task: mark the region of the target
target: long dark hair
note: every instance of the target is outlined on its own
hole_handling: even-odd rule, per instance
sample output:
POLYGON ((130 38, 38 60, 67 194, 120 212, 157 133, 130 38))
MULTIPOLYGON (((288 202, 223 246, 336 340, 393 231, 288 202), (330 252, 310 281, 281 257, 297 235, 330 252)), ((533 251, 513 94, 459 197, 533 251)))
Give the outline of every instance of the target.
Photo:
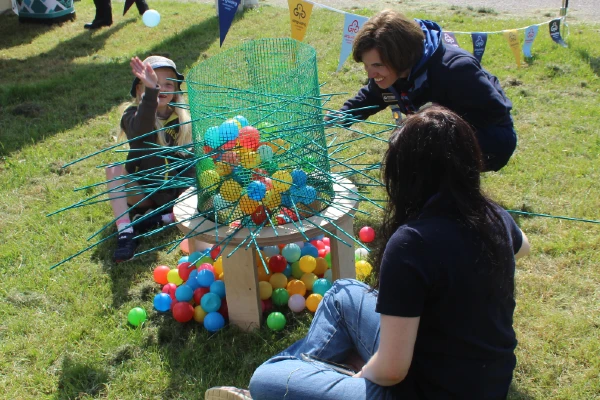
POLYGON ((379 270, 387 241, 400 226, 419 217, 427 201, 435 201, 435 195, 442 192, 451 198, 458 212, 458 222, 478 234, 482 242, 482 252, 486 253, 491 263, 489 271, 479 271, 490 275, 500 295, 513 297, 514 293, 514 282, 511 269, 507 260, 499 259, 508 245, 505 230, 497 228, 502 225, 500 216, 493 206, 493 202, 482 193, 480 185, 480 172, 483 167, 481 153, 471 126, 456 114, 446 108, 438 106, 431 106, 407 118, 403 126, 395 131, 389 141, 389 147, 384 156, 382 171, 388 197, 381 229, 382 235, 381 243, 375 254, 375 289, 379 284, 379 270))

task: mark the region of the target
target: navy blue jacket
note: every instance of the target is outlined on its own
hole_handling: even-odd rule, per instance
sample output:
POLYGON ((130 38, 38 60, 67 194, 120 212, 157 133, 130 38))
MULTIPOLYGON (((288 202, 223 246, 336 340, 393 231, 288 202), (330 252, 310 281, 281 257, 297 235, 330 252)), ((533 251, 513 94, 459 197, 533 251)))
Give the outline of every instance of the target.
MULTIPOLYGON (((393 85, 397 93, 406 92, 408 98, 417 109, 429 102, 444 106, 457 113, 476 128, 483 128, 493 125, 512 125, 510 114, 512 103, 505 95, 497 78, 485 70, 474 56, 462 49, 454 47, 446 47, 441 40, 442 30, 439 25, 431 21, 415 19, 420 25, 425 35, 423 57, 412 69, 407 81, 400 79, 393 85)), ((398 104, 403 114, 411 114, 402 103, 397 101, 391 90, 381 90, 372 79, 366 84, 355 97, 345 102, 340 110, 352 114, 354 118, 363 120, 391 105, 398 104), (351 111, 354 109, 375 106, 371 109, 351 111)))

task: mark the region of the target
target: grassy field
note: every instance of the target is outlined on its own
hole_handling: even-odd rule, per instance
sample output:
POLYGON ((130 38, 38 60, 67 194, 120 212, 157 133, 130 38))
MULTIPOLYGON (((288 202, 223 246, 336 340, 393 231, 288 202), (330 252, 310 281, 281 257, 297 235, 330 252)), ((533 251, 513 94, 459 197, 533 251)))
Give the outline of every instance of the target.
MULTIPOLYGON (((310 315, 294 316, 285 331, 244 333, 229 327, 212 336, 196 324, 178 324, 172 318, 150 311, 149 320, 140 330, 127 326, 127 312, 136 305, 151 310, 153 296, 160 288, 152 280, 152 268, 160 264, 175 265, 181 253, 156 252, 119 266, 110 261, 114 243, 106 243, 52 271, 48 267, 83 248, 88 237, 113 218, 108 204, 79 208, 47 219, 45 215, 95 192, 92 188, 82 193, 72 189, 104 180, 103 171, 95 166, 124 156, 110 152, 61 170, 61 165, 114 143, 120 116, 119 107, 127 101, 131 76, 128 61, 134 55, 162 54, 174 59, 182 72, 219 52, 218 24, 213 7, 184 2, 155 0, 151 5, 162 13, 161 25, 150 30, 130 11, 126 18, 116 15, 114 26, 94 32, 83 31, 82 25, 94 16, 91 2, 76 2, 78 21, 55 26, 20 25, 14 15, 0 15, 0 277, 0 388, 0 399, 200 398, 207 387, 224 384, 246 386, 252 372, 262 361, 304 335, 310 322, 310 315)), ((534 57, 517 69, 511 51, 501 35, 490 36, 482 64, 499 77, 514 105, 514 116, 519 135, 518 149, 507 168, 484 176, 485 190, 508 209, 600 220, 599 156, 600 148, 600 25, 571 23, 567 49, 554 45, 544 24, 533 47, 534 57)), ((517 350, 518 362, 510 399, 600 399, 600 225, 589 223, 537 217, 516 218, 532 244, 532 255, 518 263, 515 325, 519 342, 517 350)), ((344 16, 315 8, 305 41, 317 48, 322 93, 355 92, 365 77, 361 66, 348 60, 341 73, 336 73, 344 16)), ((521 27, 549 20, 547 15, 535 20, 511 20, 489 9, 454 8, 408 9, 410 16, 436 20, 449 31, 492 31, 521 27)), ((229 48, 250 39, 289 36, 289 10, 263 7, 236 18, 223 47, 229 48)), ((355 227, 377 223, 377 212, 356 221, 355 227)), ((373 146, 365 157, 378 160, 383 146, 373 146)), ((178 231, 165 232, 158 240, 176 239, 178 231)), ((471 50, 470 39, 459 35, 461 46, 471 50)), ((338 107, 345 99, 344 95, 335 97, 330 107, 338 107)), ((375 120, 388 122, 388 113, 381 113, 375 120)), ((369 17, 371 10, 352 10, 369 17)))

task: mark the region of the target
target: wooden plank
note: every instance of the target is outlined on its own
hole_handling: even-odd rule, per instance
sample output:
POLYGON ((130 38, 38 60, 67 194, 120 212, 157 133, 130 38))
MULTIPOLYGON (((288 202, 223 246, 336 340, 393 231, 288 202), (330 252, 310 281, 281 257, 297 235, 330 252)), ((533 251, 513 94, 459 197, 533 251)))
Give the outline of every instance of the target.
POLYGON ((330 251, 331 249, 331 260, 332 278, 334 281, 341 278, 356 278, 355 259, 353 242, 343 231, 347 232, 348 234, 353 235, 353 217, 349 215, 337 221, 337 225, 342 229, 336 229, 336 235, 351 245, 349 246, 334 239, 331 240, 330 251))

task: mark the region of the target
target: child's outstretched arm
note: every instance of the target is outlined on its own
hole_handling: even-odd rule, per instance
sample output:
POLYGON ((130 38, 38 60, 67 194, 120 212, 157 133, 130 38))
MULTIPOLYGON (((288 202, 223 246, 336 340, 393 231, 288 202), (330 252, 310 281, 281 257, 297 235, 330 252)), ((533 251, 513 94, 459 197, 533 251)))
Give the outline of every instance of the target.
POLYGON ((132 73, 143 82, 147 88, 158 88, 158 78, 155 72, 150 64, 145 64, 136 56, 131 59, 130 65, 132 69, 132 73))

